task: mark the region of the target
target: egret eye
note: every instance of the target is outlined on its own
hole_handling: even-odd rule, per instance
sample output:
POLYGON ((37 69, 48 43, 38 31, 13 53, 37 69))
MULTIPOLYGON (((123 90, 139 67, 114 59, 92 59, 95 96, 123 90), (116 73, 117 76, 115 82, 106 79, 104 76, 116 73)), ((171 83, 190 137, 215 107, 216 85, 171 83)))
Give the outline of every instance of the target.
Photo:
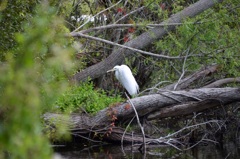
POLYGON ((118 80, 123 86, 131 96, 137 95, 137 94, 139 91, 139 87, 129 67, 125 65, 117 66, 119 65, 115 66, 112 70, 110 70, 106 72, 115 71, 115 75, 118 80))

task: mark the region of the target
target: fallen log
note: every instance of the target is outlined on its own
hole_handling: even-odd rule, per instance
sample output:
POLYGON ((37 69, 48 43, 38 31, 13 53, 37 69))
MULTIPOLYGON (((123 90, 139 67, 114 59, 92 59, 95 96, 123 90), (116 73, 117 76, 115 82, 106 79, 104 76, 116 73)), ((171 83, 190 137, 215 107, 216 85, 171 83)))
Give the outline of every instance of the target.
MULTIPOLYGON (((207 102, 202 102, 209 100, 213 103, 221 104, 223 105, 228 104, 234 102, 240 101, 240 88, 200 88, 202 89, 197 89, 177 91, 163 91, 158 93, 160 94, 155 94, 138 97, 131 100, 135 107, 138 113, 139 117, 144 117, 151 115, 151 113, 160 111, 165 107, 172 107, 181 104, 188 104, 188 107, 184 108, 190 110, 185 113, 190 113, 198 111, 203 111, 209 107, 201 107, 207 102), (196 106, 196 102, 200 102, 197 104, 196 106), (195 104, 189 104, 189 103, 194 103, 195 104)), ((94 123, 102 123, 109 122, 109 114, 110 112, 114 114, 118 120, 122 121, 129 120, 135 115, 134 111, 131 107, 128 102, 121 104, 113 107, 107 108, 99 112, 94 118, 94 123)), ((187 115, 185 114, 178 114, 181 115, 187 115)))
MULTIPOLYGON (((137 110, 137 114, 139 118, 145 118, 148 120, 153 120, 158 118, 173 117, 190 114, 194 112, 200 112, 205 110, 211 108, 219 106, 225 106, 228 104, 240 101, 240 88, 229 88, 206 88, 196 89, 177 91, 162 91, 157 94, 148 95, 135 98, 131 99, 131 102, 137 110)), ((110 141, 119 142, 122 140, 125 142, 141 142, 142 138, 140 134, 134 134, 134 136, 130 133, 126 133, 122 139, 122 135, 124 132, 124 128, 121 128, 121 123, 130 121, 136 115, 129 101, 126 102, 114 105, 102 110, 94 116, 88 116, 80 114, 74 114, 68 119, 64 118, 64 116, 60 114, 47 113, 43 115, 44 121, 50 125, 54 125, 58 122, 62 123, 66 123, 69 125, 69 129, 76 134, 90 137, 89 133, 90 134, 100 135, 102 139, 110 141)), ((152 138, 146 138, 146 141, 148 141, 152 138)))
MULTIPOLYGON (((160 89, 163 90, 174 90, 174 87, 176 87, 175 90, 183 90, 188 88, 197 81, 203 80, 204 78, 213 74, 219 71, 221 71, 221 69, 219 65, 215 64, 213 65, 212 65, 202 68, 194 73, 186 77, 178 82, 176 82, 172 84, 166 86, 160 89)), ((213 86, 212 88, 214 88, 213 86)))

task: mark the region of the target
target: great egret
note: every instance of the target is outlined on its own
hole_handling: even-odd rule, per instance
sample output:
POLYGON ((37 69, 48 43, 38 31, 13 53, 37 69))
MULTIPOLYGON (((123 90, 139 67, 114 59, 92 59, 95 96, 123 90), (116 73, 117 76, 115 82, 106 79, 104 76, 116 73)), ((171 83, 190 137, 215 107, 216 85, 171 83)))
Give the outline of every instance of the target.
POLYGON ((125 65, 121 65, 121 66, 118 65, 116 66, 112 69, 106 72, 110 72, 115 71, 115 75, 118 80, 124 87, 131 96, 132 96, 136 95, 139 91, 139 87, 129 67, 125 65))

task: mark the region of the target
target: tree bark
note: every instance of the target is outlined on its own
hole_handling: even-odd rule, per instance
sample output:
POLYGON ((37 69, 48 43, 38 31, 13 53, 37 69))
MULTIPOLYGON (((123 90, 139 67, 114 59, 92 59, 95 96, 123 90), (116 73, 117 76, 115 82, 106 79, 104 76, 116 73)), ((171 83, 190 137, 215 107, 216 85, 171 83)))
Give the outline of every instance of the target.
MULTIPOLYGON (((132 51, 127 49, 121 48, 117 48, 119 49, 113 50, 113 51, 106 59, 80 72, 75 74, 72 78, 73 81, 77 81, 77 82, 86 80, 89 76, 92 80, 93 79, 97 78, 106 73, 106 71, 123 62, 125 57, 129 56, 135 52, 132 51)), ((147 47, 153 43, 155 41, 160 39, 170 31, 174 30, 176 26, 172 26, 160 27, 156 27, 140 35, 134 39, 124 44, 125 45, 134 48, 138 49, 142 49, 147 47)), ((176 23, 180 23, 185 19, 191 17, 193 17, 201 13, 209 8, 213 6, 217 3, 222 2, 222 0, 199 0, 199 1, 191 5, 180 12, 171 16, 170 18, 160 24, 176 23)), ((70 34, 75 37, 78 36, 78 35, 79 34, 75 33, 70 34)))
POLYGON ((214 88, 222 86, 226 84, 233 83, 240 83, 240 77, 235 77, 237 78, 227 78, 218 80, 212 83, 205 86, 203 87, 206 88, 214 88))
MULTIPOLYGON (((190 114, 194 112, 200 112, 205 110, 211 108, 219 106, 225 106, 228 104, 240 101, 240 88, 202 88, 200 89, 195 89, 180 91, 162 91, 162 93, 143 96, 132 99, 131 100, 134 106, 137 111, 137 115, 141 118, 146 118, 147 120, 151 120, 168 117, 175 117, 190 114)), ((64 118, 64 116, 60 114, 56 114, 46 113, 43 117, 48 125, 56 125, 56 123, 67 123, 73 133, 79 135, 84 134, 88 137, 91 135, 86 135, 92 133, 97 134, 101 134, 101 136, 104 136, 104 139, 116 142, 120 142, 122 134, 124 133, 124 129, 120 127, 119 123, 126 122, 130 121, 136 114, 135 114, 134 110, 127 100, 126 102, 113 106, 104 109, 94 116, 93 117, 77 114, 73 114, 70 119, 64 118)), ((124 142, 141 142, 142 138, 140 134, 136 134, 134 139, 130 133, 126 133, 124 137, 124 142)), ((151 139, 146 138, 146 142, 151 139)))
MULTIPOLYGON (((84 114, 72 114, 69 119, 60 114, 47 113, 42 116, 47 124, 55 127, 59 123, 66 123, 71 131, 75 135, 83 135, 92 139, 94 139, 95 134, 100 134, 104 139, 116 142, 120 142, 125 129, 121 127, 119 123, 128 122, 136 116, 132 106, 136 108, 139 118, 145 118, 148 120, 154 120, 169 117, 173 117, 185 115, 206 110, 207 109, 219 106, 224 106, 231 103, 240 101, 240 88, 203 88, 199 89, 181 90, 187 88, 196 81, 218 70, 218 65, 214 65, 197 72, 176 83, 170 85, 159 90, 156 94, 146 95, 132 99, 131 100, 132 105, 131 105, 129 101, 109 107, 100 111, 94 116, 88 116, 84 114), (176 90, 172 91, 176 84, 177 84, 176 90)), ((95 65, 89 67, 73 76, 72 79, 77 82, 86 80, 89 76, 92 79, 97 78, 106 73, 106 71, 123 62, 125 57, 132 55, 134 52, 131 50, 123 48, 117 48, 104 60, 95 65)), ((143 49, 149 46, 155 41, 160 39, 170 31, 174 30, 176 26, 170 25, 166 25, 166 27, 156 27, 140 35, 134 39, 126 43, 125 46, 127 46, 138 49, 143 49)), ((177 23, 181 23, 184 19, 195 16, 211 7, 216 3, 222 2, 222 0, 199 0, 199 1, 176 14, 171 16, 169 19, 160 24, 177 23)), ((126 142, 142 142, 142 135, 136 134, 132 138, 132 134, 126 133, 123 139, 126 142)), ((71 36, 78 37, 79 33, 71 33, 71 36)), ((146 137, 146 141, 152 140, 146 137)), ((214 84, 205 87, 210 87, 214 85, 214 84)))
MULTIPOLYGON (((161 88, 160 91, 163 90, 174 90, 174 88, 176 84, 177 86, 175 90, 181 90, 189 88, 189 86, 197 81, 198 81, 212 74, 217 72, 219 69, 219 65, 216 64, 214 65, 202 68, 201 70, 195 72, 195 73, 188 76, 181 80, 177 83, 177 82, 166 86, 166 87, 161 88)), ((209 88, 208 86, 207 88, 209 88)))
MULTIPOLYGON (((202 89, 197 89, 177 91, 164 91, 159 94, 155 94, 138 97, 131 100, 136 109, 138 113, 139 117, 146 117, 149 119, 155 119, 154 115, 150 115, 154 112, 161 114, 163 110, 168 109, 168 113, 164 117, 171 116, 191 114, 193 112, 202 111, 210 107, 205 103, 209 103, 214 106, 221 105, 225 105, 234 102, 240 101, 240 95, 239 97, 240 89, 238 88, 200 88, 202 89), (176 115, 175 108, 183 111, 178 113, 176 115), (171 107, 171 111, 167 107, 171 107)), ((94 123, 106 123, 110 121, 109 113, 113 113, 117 118, 118 120, 122 121, 129 120, 135 116, 134 110, 130 107, 128 102, 121 104, 114 107, 107 108, 99 112, 94 118, 94 123)))

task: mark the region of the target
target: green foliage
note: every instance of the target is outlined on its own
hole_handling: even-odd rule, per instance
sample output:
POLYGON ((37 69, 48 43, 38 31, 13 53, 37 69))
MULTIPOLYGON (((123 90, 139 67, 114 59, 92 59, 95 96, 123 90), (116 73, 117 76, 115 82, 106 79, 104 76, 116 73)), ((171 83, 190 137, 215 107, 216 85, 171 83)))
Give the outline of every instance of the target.
MULTIPOLYGON (((199 15, 194 18, 189 19, 185 19, 182 25, 177 28, 175 32, 171 33, 163 39, 155 43, 156 48, 158 51, 162 51, 165 55, 172 56, 188 56, 186 63, 184 67, 186 74, 193 72, 203 66, 215 63, 220 64, 223 72, 220 76, 231 77, 235 77, 240 76, 239 68, 240 64, 239 51, 240 47, 239 24, 239 11, 232 9, 236 7, 239 1, 235 0, 233 1, 227 1, 217 7, 210 9, 199 15), (197 24, 195 22, 201 22, 197 24)), ((181 76, 184 58, 183 59, 171 61, 167 60, 161 61, 158 65, 161 69, 153 74, 154 83, 158 83, 158 79, 171 81, 175 81, 181 76)))
MULTIPOLYGON (((18 46, 17 42, 15 38, 15 33, 24 32, 25 30, 24 24, 30 25, 32 16, 37 13, 36 12, 35 8, 39 3, 39 1, 33 0, 3 0, 3 2, 0 2, 0 31, 1 29, 0 36, 0 61, 5 60, 6 52, 7 52, 14 49, 15 51, 11 53, 16 53, 18 46)), ((54 10, 55 14, 61 15, 62 16, 71 14, 68 11, 70 10, 72 6, 71 5, 72 1, 68 0, 62 1, 61 2, 57 0, 49 0, 50 6, 54 6, 57 10, 54 10)), ((46 2, 41 2, 44 3, 48 3, 46 2)))
POLYGON ((7 51, 14 49, 14 48, 17 49, 17 44, 15 38, 15 33, 24 31, 23 24, 23 23, 31 18, 31 15, 28 13, 32 13, 34 12, 34 8, 38 2, 34 1, 24 0, 25 1, 15 0, 5 0, 2 2, 0 2, 0 31, 1 29, 0 36, 0 60, 3 60, 5 56, 7 51))
POLYGON ((56 104, 63 112, 66 112, 83 111, 83 110, 89 113, 93 113, 93 114, 105 108, 111 104, 116 102, 120 102, 123 100, 119 97, 121 96, 111 97, 107 96, 105 92, 103 90, 97 89, 99 90, 94 90, 93 83, 89 82, 84 82, 86 83, 82 83, 78 86, 74 86, 72 87, 59 98, 56 104))
POLYGON ((0 72, 2 76, 0 76, 0 113, 5 115, 0 119, 0 158, 3 158, 7 156, 10 158, 50 158, 52 150, 51 149, 47 139, 42 133, 41 114, 44 110, 50 109, 60 93, 67 88, 68 82, 66 79, 66 72, 71 71, 72 64, 71 55, 74 51, 68 47, 70 45, 67 39, 61 36, 66 33, 62 26, 64 26, 61 19, 55 16, 55 10, 44 3, 35 9, 36 14, 24 27, 25 32, 17 34, 14 40, 18 42, 18 47, 11 52, 10 51, 5 53, 5 63, 1 63, 0 72))
MULTIPOLYGON (((104 5, 99 6, 92 0, 81 3, 74 1, 74 8, 71 0, 63 1, 52 0, 48 2, 54 6, 58 9, 50 8, 44 1, 42 6, 34 8, 41 1, 36 1, 26 0, 22 1, 16 0, 9 0, 0 3, 0 45, 0 74, 0 148, 0 158, 50 158, 51 152, 48 141, 42 134, 42 126, 40 117, 43 112, 51 110, 55 110, 69 113, 79 111, 85 111, 93 114, 113 103, 122 101, 121 97, 108 97, 104 91, 99 89, 95 90, 93 84, 89 82, 83 83, 78 86, 70 86, 70 88, 66 77, 72 74, 72 70, 74 62, 72 58, 73 49, 69 49, 73 40, 62 37, 69 31, 64 27, 63 20, 55 15, 68 15, 76 10, 75 15, 88 14, 95 14, 104 8, 104 5), (59 108, 52 108, 55 104, 59 108)), ((150 47, 154 52, 161 52, 165 55, 172 56, 187 56, 185 68, 186 74, 194 71, 205 65, 216 63, 221 64, 225 73, 220 75, 228 77, 239 76, 240 61, 239 56, 240 45, 239 27, 240 17, 239 13, 238 0, 227 0, 222 5, 208 10, 202 14, 194 18, 188 19, 173 32, 150 47), (193 24, 199 21, 203 23, 197 24, 193 24)), ((155 1, 144 1, 143 4, 148 7, 140 14, 129 15, 130 19, 137 24, 140 22, 144 24, 151 23, 158 23, 169 17, 169 15, 177 12, 185 7, 189 1, 180 0, 172 1, 168 1, 166 8, 161 8, 162 0, 155 1)), ((155 70, 151 68, 152 74, 152 82, 151 86, 161 81, 176 81, 182 73, 183 59, 173 61, 167 60, 156 60, 156 58, 145 57, 144 65, 154 65, 155 70)), ((86 57, 78 59, 78 67, 81 69, 88 64, 95 63, 106 57, 97 43, 86 42, 91 44, 82 50, 78 47, 78 51, 82 52, 86 51, 86 57), (88 52, 93 52, 90 60, 88 52)), ((58 137, 66 136, 66 125, 57 122, 57 127, 56 132, 50 132, 58 137)), ((124 5, 127 15, 130 10, 136 9, 134 5, 143 5, 131 0, 130 5, 124 5)), ((137 56, 131 60, 126 60, 126 63, 132 63, 140 58, 137 56)), ((142 32, 140 29, 136 31, 136 36, 142 32)), ((113 39, 106 32, 106 38, 113 39)), ((108 11, 108 16, 112 13, 114 9, 108 11)), ((136 66, 132 73, 136 74, 137 68, 136 66)), ((82 40, 80 46, 86 40, 82 40)), ((124 4, 122 4, 116 7, 120 7, 124 4)), ((104 49, 108 48, 104 45, 104 49)))

